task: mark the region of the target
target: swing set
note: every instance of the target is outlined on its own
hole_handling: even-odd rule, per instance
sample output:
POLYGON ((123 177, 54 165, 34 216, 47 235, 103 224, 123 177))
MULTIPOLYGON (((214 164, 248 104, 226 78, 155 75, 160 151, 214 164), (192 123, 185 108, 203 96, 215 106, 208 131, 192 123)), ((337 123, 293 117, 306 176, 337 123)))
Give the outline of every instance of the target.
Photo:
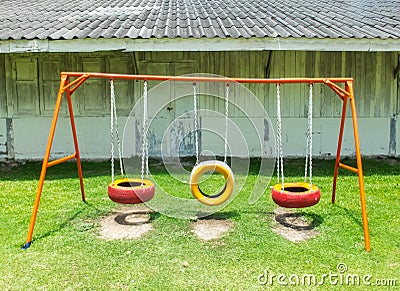
POLYGON ((365 249, 370 251, 370 242, 362 166, 358 127, 352 78, 286 78, 266 79, 182 76, 177 77, 169 76, 96 73, 76 72, 62 72, 59 89, 47 144, 26 240, 23 248, 28 249, 31 244, 39 205, 46 173, 48 168, 70 160, 76 159, 82 200, 86 201, 84 189, 82 170, 71 96, 84 82, 90 78, 108 79, 110 81, 111 103, 111 182, 108 186, 108 194, 110 199, 115 202, 125 204, 135 204, 149 201, 155 194, 155 186, 148 178, 149 171, 148 162, 148 138, 147 93, 148 81, 181 81, 193 83, 193 94, 196 164, 192 170, 190 177, 190 186, 193 196, 201 203, 212 206, 221 204, 228 200, 234 190, 234 175, 227 163, 229 84, 234 82, 239 83, 266 84, 275 84, 277 89, 277 173, 279 183, 273 186, 272 193, 272 199, 279 206, 290 208, 300 208, 307 207, 317 204, 320 199, 320 189, 312 183, 312 108, 313 88, 314 84, 324 84, 331 88, 343 102, 334 172, 331 203, 335 203, 337 176, 340 168, 356 173, 358 177, 365 249), (280 103, 281 96, 280 88, 283 84, 301 83, 309 85, 308 117, 305 175, 303 182, 284 182, 282 139, 282 129, 280 103), (124 178, 122 159, 115 103, 114 80, 143 80, 143 118, 141 160, 141 178, 124 178), (199 148, 198 135, 199 127, 197 119, 197 82, 222 82, 226 84, 225 99, 225 144, 224 161, 212 160, 199 162, 199 148), (64 92, 67 100, 75 153, 65 157, 50 161, 51 150, 64 92), (348 103, 350 103, 357 168, 341 163, 340 159, 344 128, 348 103), (219 193, 210 195, 202 191, 198 184, 200 178, 204 173, 214 171, 223 175, 225 179, 225 186, 219 193), (115 138, 117 142, 121 179, 115 179, 114 166, 114 152, 115 138))

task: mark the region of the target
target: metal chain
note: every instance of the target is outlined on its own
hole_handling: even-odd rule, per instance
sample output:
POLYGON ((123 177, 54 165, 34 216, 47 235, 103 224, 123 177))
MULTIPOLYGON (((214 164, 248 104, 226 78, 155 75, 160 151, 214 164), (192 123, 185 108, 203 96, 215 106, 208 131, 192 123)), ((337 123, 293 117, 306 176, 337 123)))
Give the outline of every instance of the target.
POLYGON ((197 102, 197 89, 196 82, 193 82, 193 97, 194 115, 194 122, 195 138, 195 142, 196 160, 196 166, 199 162, 199 150, 198 131, 198 125, 197 102))
POLYGON ((281 191, 284 191, 284 180, 283 163, 283 159, 282 138, 282 126, 281 115, 280 94, 280 84, 277 84, 277 144, 278 148, 277 167, 277 171, 278 183, 279 181, 279 173, 281 176, 281 191))
POLYGON ((146 174, 148 177, 148 159, 147 154, 148 156, 147 135, 147 99, 148 95, 147 90, 147 80, 145 80, 144 83, 143 104, 143 121, 142 140, 142 144, 141 175, 141 184, 142 188, 144 187, 144 183, 145 163, 146 165, 146 174))
POLYGON ((307 134, 306 132, 307 137, 306 154, 305 166, 304 183, 305 181, 306 183, 308 174, 309 174, 310 178, 310 187, 311 189, 312 181, 312 107, 313 85, 311 84, 310 83, 309 102, 308 107, 307 125, 308 123, 307 130, 307 134), (309 165, 309 170, 308 168, 309 165))
POLYGON ((224 142, 225 140, 224 149, 224 162, 226 165, 227 161, 228 141, 228 125, 229 103, 229 99, 230 87, 229 83, 226 83, 226 87, 225 102, 225 137, 224 142))
POLYGON ((146 178, 148 178, 149 174, 149 143, 148 138, 149 140, 148 133, 148 121, 146 121, 146 135, 145 156, 146 157, 145 160, 146 174, 146 178))
MULTIPOLYGON (((312 103, 313 95, 313 85, 314 84, 310 83, 309 98, 309 102, 308 119, 308 123, 307 140, 309 155, 308 159, 309 167, 309 175, 310 191, 312 191, 312 125, 313 117, 312 119, 313 111, 313 101, 312 103)), ((306 158, 306 162, 307 164, 307 160, 306 158)))
POLYGON ((309 136, 310 136, 309 130, 310 132, 310 124, 309 120, 310 108, 308 108, 307 117, 307 123, 306 140, 305 155, 305 159, 304 176, 304 182, 308 181, 307 180, 308 174, 309 153, 310 140, 309 136))
POLYGON ((118 126, 115 95, 114 84, 114 80, 110 78, 110 82, 111 108, 111 157, 112 179, 112 183, 114 183, 115 175, 114 176, 115 171, 114 160, 115 153, 114 152, 114 125, 115 127, 115 136, 117 141, 117 145, 119 160, 120 169, 121 177, 125 176, 124 175, 123 170, 122 155, 119 135, 118 126))
POLYGON ((279 145, 280 141, 279 134, 281 126, 279 121, 280 109, 280 104, 278 106, 278 98, 280 103, 280 93, 279 84, 277 84, 277 128, 276 143, 276 147, 277 165, 277 182, 280 182, 280 150, 279 145))
POLYGON ((115 105, 113 101, 114 91, 114 86, 113 79, 110 79, 110 85, 111 99, 110 106, 111 104, 110 113, 110 125, 111 133, 110 131, 111 149, 111 176, 112 184, 114 184, 114 107, 115 105))
POLYGON ((114 160, 115 155, 114 150, 114 125, 115 127, 115 135, 117 142, 117 146, 119 158, 120 172, 122 177, 124 176, 123 169, 122 157, 120 141, 118 128, 118 124, 116 106, 115 94, 114 85, 114 80, 110 78, 110 82, 111 108, 111 156, 112 180, 112 183, 114 183, 115 175, 114 176, 115 171, 114 160))
POLYGON ((123 169, 122 155, 121 148, 120 140, 119 135, 118 124, 116 107, 116 103, 114 89, 113 87, 112 98, 114 113, 114 119, 116 136, 118 153, 119 157, 120 173, 122 178, 124 176, 123 169))
POLYGON ((147 80, 144 84, 145 100, 145 105, 144 109, 145 115, 145 124, 146 128, 145 133, 145 153, 146 161, 145 159, 146 173, 146 178, 148 178, 149 174, 149 165, 148 161, 149 155, 149 138, 148 133, 149 129, 148 114, 148 87, 147 80))

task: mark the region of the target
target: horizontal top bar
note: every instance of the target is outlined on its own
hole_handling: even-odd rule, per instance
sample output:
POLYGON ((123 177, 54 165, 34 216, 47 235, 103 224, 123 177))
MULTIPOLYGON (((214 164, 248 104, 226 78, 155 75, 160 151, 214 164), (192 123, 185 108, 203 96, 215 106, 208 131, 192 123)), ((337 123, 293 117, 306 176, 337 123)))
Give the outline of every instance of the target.
POLYGON ((339 83, 352 82, 354 78, 274 78, 270 79, 258 78, 238 78, 216 77, 185 76, 172 76, 150 75, 139 75, 119 74, 80 72, 61 72, 61 75, 66 75, 70 77, 78 77, 97 78, 120 79, 131 80, 164 81, 171 80, 176 81, 199 82, 227 82, 250 83, 270 83, 274 84, 295 83, 326 83, 328 80, 335 83, 339 83))

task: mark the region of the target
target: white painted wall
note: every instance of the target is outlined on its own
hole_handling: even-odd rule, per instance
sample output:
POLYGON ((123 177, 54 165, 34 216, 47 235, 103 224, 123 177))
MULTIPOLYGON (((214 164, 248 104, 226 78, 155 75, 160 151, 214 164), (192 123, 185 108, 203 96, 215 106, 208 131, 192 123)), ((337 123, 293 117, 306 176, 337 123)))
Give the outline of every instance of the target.
MULTIPOLYGON (((45 152, 51 121, 51 117, 16 117, 12 119, 14 143, 15 159, 42 159, 45 152)), ((110 159, 110 117, 76 117, 76 123, 80 152, 83 159, 110 159)), ((390 118, 359 118, 359 130, 362 156, 389 155, 390 118)), ((340 118, 314 118, 313 123, 313 155, 319 157, 334 157, 336 153, 337 142, 340 122, 340 118)), ((306 140, 305 132, 306 118, 283 118, 282 122, 283 132, 283 145, 284 155, 297 157, 304 156, 306 140)), ((52 149, 52 158, 65 156, 74 153, 72 135, 68 117, 60 117, 57 127, 52 149)), ((342 149, 342 156, 354 156, 354 144, 351 118, 347 118, 342 149)), ((217 153, 222 152, 223 143, 212 138, 207 139, 206 133, 203 137, 203 148, 209 148, 217 153)), ((224 126, 224 119, 202 117, 202 125, 206 126, 210 123, 219 124, 221 131, 224 126)), ((396 120, 396 157, 400 152, 400 121, 396 120)), ((252 140, 248 144, 250 156, 256 156, 260 154, 257 148, 256 141, 252 140)), ((0 146, 4 141, 5 120, 0 118, 0 146)), ((118 121, 121 138, 127 117, 120 116, 118 121)), ((238 130, 229 136, 229 143, 235 147, 235 140, 238 130)), ((256 123, 256 127, 263 131, 263 119, 259 118, 256 123)), ((272 145, 271 141, 263 144, 264 150, 271 150, 272 145)), ((132 145, 132 153, 136 146, 132 145)), ((273 118, 272 123, 276 123, 273 118)), ((133 137, 137 136, 134 132, 133 137)))
MULTIPOLYGON (((45 153, 51 122, 51 117, 19 117, 13 119, 14 141, 14 145, 15 159, 42 159, 45 153)), ((81 157, 85 159, 101 159, 110 158, 111 147, 110 134, 110 119, 105 117, 75 117, 79 146, 81 157)), ((74 153, 74 148, 71 128, 69 118, 60 116, 56 129, 51 153, 51 157, 57 158, 74 153)), ((126 120, 122 116, 118 121, 122 130, 126 120)))
MULTIPOLYGON (((389 150, 389 140, 390 120, 387 118, 359 118, 358 122, 359 128, 359 134, 361 150, 362 155, 366 156, 387 155, 389 150)), ((336 118, 318 118, 313 120, 313 155, 320 157, 335 157, 336 155, 340 123, 340 119, 336 118)), ((283 134, 283 148, 285 156, 303 156, 305 152, 306 138, 305 132, 307 124, 307 119, 291 118, 285 118, 282 120, 283 134)), ((346 119, 341 156, 355 156, 355 151, 353 132, 352 119, 349 117, 346 119)))
POLYGON ((2 158, 6 158, 7 156, 7 132, 6 123, 6 119, 0 119, 0 159, 2 158))

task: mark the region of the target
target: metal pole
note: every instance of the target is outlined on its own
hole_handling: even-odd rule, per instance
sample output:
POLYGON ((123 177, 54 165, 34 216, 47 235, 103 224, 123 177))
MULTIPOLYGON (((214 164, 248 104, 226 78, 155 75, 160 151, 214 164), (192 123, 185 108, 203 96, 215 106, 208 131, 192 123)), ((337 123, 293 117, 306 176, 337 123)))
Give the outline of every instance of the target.
POLYGON ((338 141, 336 158, 334 170, 333 186, 332 193, 332 203, 336 202, 335 201, 336 193, 336 188, 338 173, 340 160, 340 156, 342 145, 345 121, 346 118, 347 104, 348 103, 347 96, 344 96, 343 100, 342 113, 340 127, 338 141))
POLYGON ((369 233, 367 212, 366 205, 366 197, 364 185, 364 177, 362 167, 362 163, 360 149, 360 143, 359 139, 357 118, 355 102, 353 90, 353 86, 352 82, 346 82, 346 89, 350 94, 350 104, 351 108, 353 125, 354 139, 356 154, 357 166, 358 172, 358 176, 360 195, 361 208, 362 212, 362 219, 364 234, 364 238, 365 248, 368 253, 370 250, 370 238, 369 233))
MULTIPOLYGON (((78 174, 80 182, 80 187, 81 191, 82 201, 86 202, 84 190, 83 176, 80 156, 77 137, 73 109, 71 97, 71 93, 70 88, 66 88, 66 93, 68 105, 71 126, 73 138, 75 151, 75 156, 77 163, 78 174)), ((68 77, 67 79, 67 85, 68 83, 68 77)))
POLYGON ((170 81, 201 82, 219 82, 256 83, 282 84, 287 83, 324 83, 328 80, 334 83, 344 83, 348 81, 352 81, 352 78, 276 78, 272 79, 252 78, 237 78, 215 77, 207 77, 185 76, 173 76, 151 75, 139 75, 119 74, 99 73, 77 72, 63 72, 60 74, 65 74, 71 77, 99 78, 134 80, 163 81, 170 81))
POLYGON ((35 224, 42 191, 48 165, 49 161, 50 153, 57 123, 60 109, 62 98, 64 91, 64 86, 67 81, 67 75, 63 75, 61 78, 60 86, 54 112, 49 135, 46 149, 43 162, 37 190, 31 217, 27 236, 26 241, 22 248, 25 249, 29 248, 32 242, 32 238, 35 224))

